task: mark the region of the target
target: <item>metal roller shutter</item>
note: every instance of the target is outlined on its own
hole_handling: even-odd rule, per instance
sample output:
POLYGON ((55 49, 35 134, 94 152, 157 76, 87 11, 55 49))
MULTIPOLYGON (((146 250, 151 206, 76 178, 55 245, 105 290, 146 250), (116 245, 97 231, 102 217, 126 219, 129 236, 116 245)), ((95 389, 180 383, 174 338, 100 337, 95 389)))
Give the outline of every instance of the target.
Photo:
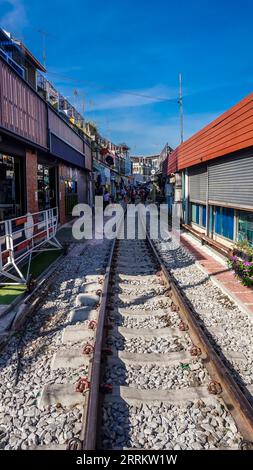
POLYGON ((251 155, 241 156, 234 156, 230 158, 223 159, 215 163, 211 163, 208 167, 209 199, 210 203, 223 203, 230 206, 241 207, 249 207, 253 208, 253 152, 251 155))
POLYGON ((205 204, 206 203, 207 183, 207 169, 206 165, 203 165, 191 168, 190 168, 188 172, 189 176, 189 197, 190 201, 201 202, 205 204))

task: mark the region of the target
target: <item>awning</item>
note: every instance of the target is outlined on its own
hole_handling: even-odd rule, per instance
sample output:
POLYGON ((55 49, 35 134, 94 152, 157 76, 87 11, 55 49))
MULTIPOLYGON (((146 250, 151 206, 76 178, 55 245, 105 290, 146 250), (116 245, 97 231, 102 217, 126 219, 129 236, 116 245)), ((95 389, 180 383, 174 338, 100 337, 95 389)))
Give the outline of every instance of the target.
POLYGON ((101 178, 101 183, 102 185, 106 184, 110 184, 110 169, 102 165, 98 162, 94 160, 93 161, 93 171, 94 171, 100 174, 101 178))

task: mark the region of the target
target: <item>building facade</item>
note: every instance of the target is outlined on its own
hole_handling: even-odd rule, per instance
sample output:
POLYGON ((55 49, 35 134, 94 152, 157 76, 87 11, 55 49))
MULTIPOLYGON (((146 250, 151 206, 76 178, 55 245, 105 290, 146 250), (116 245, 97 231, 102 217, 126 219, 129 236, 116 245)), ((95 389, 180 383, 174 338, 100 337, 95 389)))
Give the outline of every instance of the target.
POLYGON ((160 164, 159 158, 160 156, 158 153, 157 155, 141 156, 131 156, 132 168, 133 175, 135 184, 136 183, 145 182, 151 181, 152 176, 157 173, 159 172, 160 164))
POLYGON ((72 106, 72 117, 68 113, 71 106, 67 107, 61 99, 61 95, 52 87, 42 74, 45 70, 23 44, 12 38, 10 34, 0 29, 0 220, 17 217, 28 212, 36 212, 53 207, 59 207, 59 219, 61 223, 66 222, 71 214, 73 206, 78 202, 89 202, 89 184, 92 167, 91 143, 86 135, 77 124, 76 117, 77 113, 72 106), (42 89, 42 82, 45 86, 45 90, 42 89))
POLYGON ((246 240, 253 246, 253 93, 245 98, 182 144, 169 155, 167 163, 167 174, 174 186, 174 202, 180 205, 183 222, 189 225, 197 231, 229 247, 239 240, 246 240))
POLYGON ((132 170, 132 166, 129 153, 129 148, 125 143, 121 144, 115 144, 100 135, 96 126, 90 122, 86 124, 86 132, 92 142, 93 177, 93 195, 102 195, 106 188, 115 200, 123 187, 129 185, 131 181, 132 170))

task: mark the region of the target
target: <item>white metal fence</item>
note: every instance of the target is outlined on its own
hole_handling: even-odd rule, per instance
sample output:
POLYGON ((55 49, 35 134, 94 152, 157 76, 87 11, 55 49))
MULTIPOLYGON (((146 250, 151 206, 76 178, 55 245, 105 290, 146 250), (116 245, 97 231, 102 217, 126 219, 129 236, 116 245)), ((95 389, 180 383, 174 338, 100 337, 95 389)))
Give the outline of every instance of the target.
POLYGON ((63 248, 56 238, 56 234, 58 222, 58 208, 54 208, 31 214, 30 212, 24 216, 3 221, 0 221, 0 285, 26 284, 30 274, 30 266, 33 253, 54 250, 58 250, 63 248), (22 275, 20 265, 27 263, 26 275, 22 275))

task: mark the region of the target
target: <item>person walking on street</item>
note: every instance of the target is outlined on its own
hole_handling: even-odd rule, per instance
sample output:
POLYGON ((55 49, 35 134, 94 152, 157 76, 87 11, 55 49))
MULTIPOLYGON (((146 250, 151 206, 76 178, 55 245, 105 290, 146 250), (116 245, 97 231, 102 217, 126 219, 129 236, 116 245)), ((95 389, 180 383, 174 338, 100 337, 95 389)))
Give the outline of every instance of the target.
POLYGON ((133 188, 131 192, 131 203, 134 204, 135 204, 136 194, 135 188, 133 188))
POLYGON ((109 204, 110 200, 110 195, 108 191, 109 190, 105 190, 103 197, 103 207, 104 211, 105 209, 109 204))
POLYGON ((140 191, 141 201, 144 202, 145 202, 145 198, 146 200, 145 196, 146 194, 144 189, 143 187, 140 191))
POLYGON ((126 195, 126 191, 125 188, 122 188, 121 193, 122 200, 125 200, 126 195))

